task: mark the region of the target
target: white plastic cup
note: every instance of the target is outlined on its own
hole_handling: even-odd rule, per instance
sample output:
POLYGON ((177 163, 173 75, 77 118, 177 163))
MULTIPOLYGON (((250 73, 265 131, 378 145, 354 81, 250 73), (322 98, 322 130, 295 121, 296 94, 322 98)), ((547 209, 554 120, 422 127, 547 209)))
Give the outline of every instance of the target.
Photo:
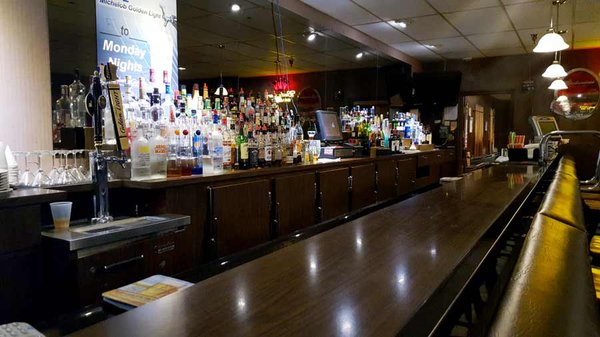
POLYGON ((72 202, 54 202, 49 204, 50 206, 54 224, 55 229, 64 229, 69 228, 71 212, 72 202))

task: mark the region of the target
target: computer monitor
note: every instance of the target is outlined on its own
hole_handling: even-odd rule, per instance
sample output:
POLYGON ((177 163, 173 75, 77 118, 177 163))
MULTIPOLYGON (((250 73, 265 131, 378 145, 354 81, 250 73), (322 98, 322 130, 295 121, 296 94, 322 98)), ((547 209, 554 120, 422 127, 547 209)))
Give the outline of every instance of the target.
POLYGON ((535 139, 541 139, 544 135, 553 131, 559 130, 556 120, 553 116, 530 116, 530 122, 534 130, 535 139))
POLYGON ((341 125, 339 118, 338 113, 334 111, 317 110, 316 115, 320 139, 327 142, 339 142, 343 140, 341 125))

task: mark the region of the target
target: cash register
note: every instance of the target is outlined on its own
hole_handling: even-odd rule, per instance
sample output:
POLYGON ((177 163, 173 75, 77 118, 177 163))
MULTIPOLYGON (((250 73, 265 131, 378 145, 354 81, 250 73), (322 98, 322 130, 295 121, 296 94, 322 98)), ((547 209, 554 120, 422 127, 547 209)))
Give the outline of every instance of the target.
POLYGON ((317 110, 316 112, 318 135, 317 133, 317 138, 321 140, 324 144, 321 148, 320 157, 332 159, 339 158, 348 158, 354 156, 354 147, 344 144, 343 139, 340 120, 337 112, 333 111, 317 110))

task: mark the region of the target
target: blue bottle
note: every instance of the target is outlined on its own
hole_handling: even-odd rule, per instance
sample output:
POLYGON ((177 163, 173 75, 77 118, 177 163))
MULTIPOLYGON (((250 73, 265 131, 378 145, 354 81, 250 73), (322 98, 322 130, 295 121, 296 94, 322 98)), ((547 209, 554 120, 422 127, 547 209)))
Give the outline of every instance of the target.
POLYGON ((200 130, 196 130, 193 135, 192 142, 193 143, 192 150, 195 163, 192 169, 192 175, 200 175, 203 173, 202 160, 202 139, 200 130))

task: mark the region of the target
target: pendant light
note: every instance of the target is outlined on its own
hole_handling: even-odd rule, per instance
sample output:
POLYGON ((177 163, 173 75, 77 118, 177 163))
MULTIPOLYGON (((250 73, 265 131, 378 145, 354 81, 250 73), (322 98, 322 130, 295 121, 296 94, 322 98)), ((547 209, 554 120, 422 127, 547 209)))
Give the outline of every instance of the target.
POLYGON ((560 63, 558 57, 560 54, 560 52, 555 52, 555 58, 553 62, 546 70, 542 75, 543 77, 552 79, 561 78, 567 76, 567 74, 563 67, 560 63))
MULTIPOLYGON (((553 24, 553 10, 551 7, 551 15, 550 26, 547 33, 539 40, 536 46, 533 50, 533 52, 538 53, 543 53, 554 52, 564 50, 569 48, 569 46, 564 40, 560 34, 555 31, 553 24)), ((560 5, 564 4, 567 0, 553 0, 552 5, 557 7, 557 14, 556 27, 558 30, 559 18, 559 11, 560 5)))
POLYGON ((559 79, 554 80, 548 88, 548 89, 555 90, 564 90, 568 89, 568 87, 564 81, 565 80, 559 79))

